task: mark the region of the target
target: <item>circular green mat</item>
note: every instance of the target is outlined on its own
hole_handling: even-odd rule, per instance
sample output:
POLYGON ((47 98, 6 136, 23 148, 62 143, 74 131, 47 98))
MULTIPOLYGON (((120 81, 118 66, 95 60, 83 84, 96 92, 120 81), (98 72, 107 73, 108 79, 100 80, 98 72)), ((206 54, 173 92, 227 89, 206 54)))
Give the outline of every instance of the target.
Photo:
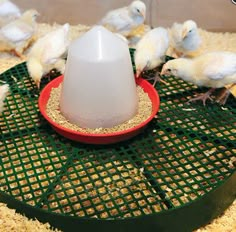
MULTIPOLYGON (((62 137, 53 130, 39 112, 37 103, 39 92, 29 76, 24 62, 7 71, 0 76, 0 80, 10 85, 10 93, 5 102, 5 110, 0 117, 0 200, 31 218, 35 217, 44 222, 49 222, 54 226, 65 231, 145 231, 191 231, 208 222, 213 218, 219 215, 234 199, 236 195, 236 182, 235 163, 236 145, 235 141, 236 129, 236 100, 231 96, 224 107, 209 101, 205 107, 200 103, 187 104, 187 100, 197 93, 205 91, 174 77, 166 78, 167 85, 157 83, 157 89, 161 99, 160 111, 155 118, 141 134, 130 140, 118 144, 101 146, 89 145, 73 142, 62 137)), ((42 86, 49 80, 45 79, 42 86)))

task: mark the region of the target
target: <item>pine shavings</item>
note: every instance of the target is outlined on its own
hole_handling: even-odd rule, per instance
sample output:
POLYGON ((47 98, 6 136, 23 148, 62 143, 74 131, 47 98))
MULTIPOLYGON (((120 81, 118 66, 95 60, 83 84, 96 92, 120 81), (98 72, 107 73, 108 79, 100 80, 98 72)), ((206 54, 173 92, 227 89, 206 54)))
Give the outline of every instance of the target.
POLYGON ((14 209, 7 208, 5 204, 1 203, 0 204, 0 231, 3 232, 10 232, 8 231, 15 232, 23 232, 27 231, 42 232, 52 232, 52 231, 56 232, 60 232, 60 230, 52 230, 49 223, 44 224, 36 220, 29 219, 17 213, 16 213, 14 209))

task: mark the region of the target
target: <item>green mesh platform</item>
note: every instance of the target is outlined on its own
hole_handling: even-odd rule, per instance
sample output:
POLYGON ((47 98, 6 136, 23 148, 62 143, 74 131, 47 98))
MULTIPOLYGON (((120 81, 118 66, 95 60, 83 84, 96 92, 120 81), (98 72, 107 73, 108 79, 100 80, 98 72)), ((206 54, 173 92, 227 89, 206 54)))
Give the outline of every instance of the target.
MULTIPOLYGON (((0 119, 0 200, 30 217, 49 222, 54 226, 67 231, 73 231, 76 225, 83 231, 190 231, 204 224, 221 213, 232 202, 236 195, 235 155, 236 151, 235 137, 236 133, 236 100, 231 96, 224 108, 215 103, 208 102, 206 108, 200 103, 186 104, 187 100, 196 93, 205 91, 176 78, 166 78, 168 85, 156 84, 161 100, 161 106, 158 115, 149 125, 143 133, 128 141, 113 145, 105 146, 86 145, 70 141, 55 133, 39 112, 37 103, 39 92, 28 74, 25 63, 14 67, 0 76, 2 82, 6 82, 11 86, 11 91, 6 100, 6 107, 0 119)), ((149 77, 153 72, 148 72, 149 77)), ((42 85, 46 84, 46 78, 42 85)))

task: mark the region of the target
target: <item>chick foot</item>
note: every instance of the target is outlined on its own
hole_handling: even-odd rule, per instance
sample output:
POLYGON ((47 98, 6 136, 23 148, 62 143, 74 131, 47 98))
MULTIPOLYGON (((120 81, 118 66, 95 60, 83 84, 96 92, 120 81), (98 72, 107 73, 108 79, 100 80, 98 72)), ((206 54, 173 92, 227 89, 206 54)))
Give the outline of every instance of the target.
POLYGON ((167 85, 167 82, 162 79, 160 75, 160 73, 157 73, 154 78, 154 82, 153 85, 155 88, 156 82, 160 82, 166 85, 167 85))
POLYGON ((202 101, 204 106, 206 105, 206 100, 208 99, 212 100, 213 99, 209 96, 213 93, 212 92, 216 91, 215 90, 215 88, 212 88, 204 94, 201 94, 189 100, 188 103, 191 102, 195 101, 200 100, 202 101))
POLYGON ((226 105, 224 104, 228 101, 227 100, 231 93, 230 91, 236 84, 232 84, 230 87, 230 88, 227 88, 223 89, 223 90, 218 96, 216 102, 220 104, 221 105, 226 105))
POLYGON ((150 78, 147 78, 147 80, 154 80, 153 86, 155 87, 156 83, 159 82, 163 83, 163 84, 167 85, 167 82, 162 79, 159 72, 157 72, 155 76, 150 78))
POLYGON ((26 56, 25 56, 21 53, 17 51, 14 49, 11 50, 12 54, 13 54, 23 60, 27 59, 26 58, 26 56))

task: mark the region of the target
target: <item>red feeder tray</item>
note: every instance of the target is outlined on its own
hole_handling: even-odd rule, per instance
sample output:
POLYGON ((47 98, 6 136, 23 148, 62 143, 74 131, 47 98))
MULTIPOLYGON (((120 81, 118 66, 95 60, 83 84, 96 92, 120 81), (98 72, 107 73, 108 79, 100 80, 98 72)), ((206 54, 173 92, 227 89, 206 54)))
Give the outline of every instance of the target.
POLYGON ((126 130, 110 133, 105 133, 107 134, 101 133, 102 134, 96 133, 84 133, 69 129, 62 126, 53 121, 51 118, 49 118, 46 112, 46 107, 52 88, 56 88, 60 85, 63 80, 63 76, 59 76, 45 86, 40 95, 38 103, 39 105, 39 109, 41 113, 44 117, 51 125, 54 130, 59 134, 67 138, 72 140, 77 141, 84 143, 95 144, 108 144, 115 143, 129 139, 135 136, 141 132, 145 127, 154 117, 157 113, 159 109, 160 105, 160 101, 159 96, 157 92, 153 86, 147 81, 141 78, 136 79, 136 84, 142 87, 143 89, 148 95, 152 103, 152 114, 144 121, 138 125, 132 128, 126 130))

